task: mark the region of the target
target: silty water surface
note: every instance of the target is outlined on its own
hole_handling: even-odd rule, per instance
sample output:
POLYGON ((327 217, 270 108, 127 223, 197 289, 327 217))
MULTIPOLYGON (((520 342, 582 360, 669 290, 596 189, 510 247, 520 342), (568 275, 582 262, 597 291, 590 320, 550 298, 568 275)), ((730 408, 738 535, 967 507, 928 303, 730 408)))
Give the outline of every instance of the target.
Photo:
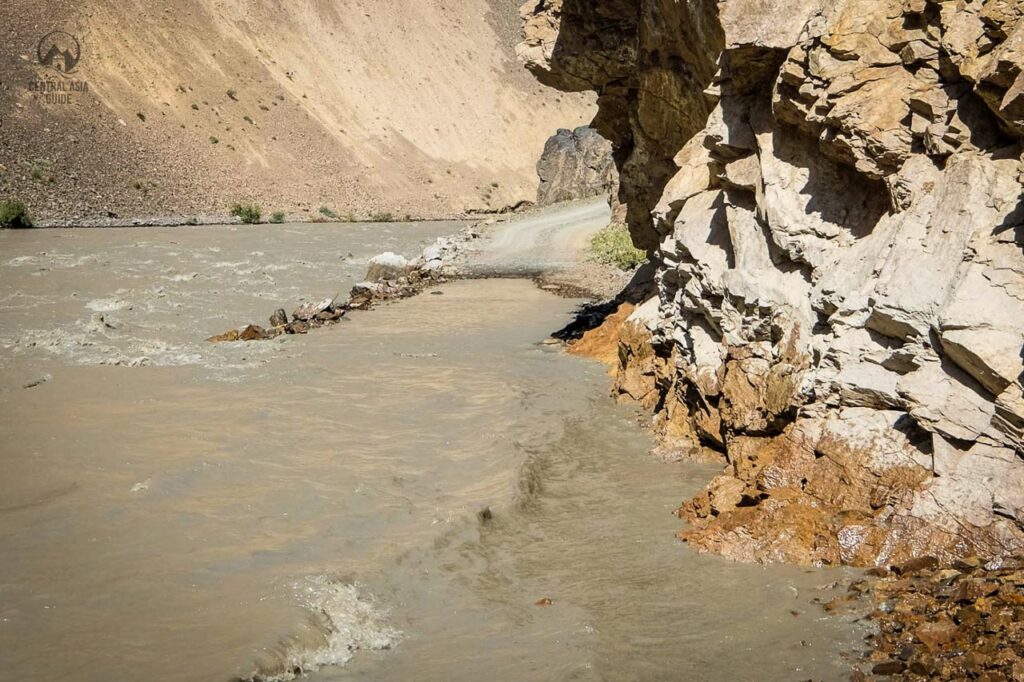
POLYGON ((273 309, 343 293, 364 273, 367 258, 386 249, 412 255, 454 225, 422 224, 38 231, 0 234, 0 463, 0 680, 173 680, 287 679, 301 670, 320 669, 311 679, 477 680, 645 679, 839 679, 848 667, 839 654, 854 646, 860 630, 841 618, 827 618, 811 600, 828 598, 835 572, 743 566, 692 554, 672 537, 680 524, 669 512, 714 473, 714 468, 656 461, 632 413, 608 400, 605 369, 539 343, 569 319, 575 305, 520 281, 461 281, 309 335, 263 343, 211 345, 202 339, 248 322, 262 322, 273 309))

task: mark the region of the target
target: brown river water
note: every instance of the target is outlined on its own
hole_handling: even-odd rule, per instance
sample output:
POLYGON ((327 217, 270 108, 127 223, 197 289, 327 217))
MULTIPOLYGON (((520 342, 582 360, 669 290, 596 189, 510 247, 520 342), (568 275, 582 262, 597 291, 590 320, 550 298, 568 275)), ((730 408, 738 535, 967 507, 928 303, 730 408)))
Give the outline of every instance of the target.
POLYGON ((633 412, 608 399, 606 369, 541 342, 570 319, 576 304, 516 280, 459 281, 311 334, 255 344, 206 344, 204 338, 251 321, 262 323, 272 310, 347 291, 373 254, 389 250, 411 255, 456 226, 437 223, 408 225, 327 225, 31 231, 0 235, 0 680, 177 680, 287 679, 304 670, 311 680, 784 680, 845 678, 848 665, 842 656, 865 634, 849 617, 827 616, 814 600, 828 599, 839 572, 741 565, 693 554, 673 537, 681 523, 669 512, 715 473, 715 467, 658 461, 633 412))

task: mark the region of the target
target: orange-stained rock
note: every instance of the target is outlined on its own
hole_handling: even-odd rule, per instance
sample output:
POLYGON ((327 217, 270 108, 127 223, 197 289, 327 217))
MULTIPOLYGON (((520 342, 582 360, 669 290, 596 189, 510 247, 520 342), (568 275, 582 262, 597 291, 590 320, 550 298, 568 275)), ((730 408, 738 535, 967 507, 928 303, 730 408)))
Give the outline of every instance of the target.
POLYGON ((614 313, 608 316, 600 326, 588 331, 577 341, 570 346, 568 352, 571 354, 598 360, 610 366, 610 372, 614 374, 619 362, 619 344, 622 327, 626 320, 635 309, 635 305, 628 303, 622 303, 614 313))

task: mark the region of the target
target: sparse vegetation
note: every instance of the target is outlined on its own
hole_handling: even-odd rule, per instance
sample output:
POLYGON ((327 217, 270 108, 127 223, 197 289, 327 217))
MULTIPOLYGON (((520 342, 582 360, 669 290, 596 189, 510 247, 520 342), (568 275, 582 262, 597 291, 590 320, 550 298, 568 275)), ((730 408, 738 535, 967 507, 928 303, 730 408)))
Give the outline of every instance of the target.
POLYGON ((233 89, 228 89, 226 93, 228 97, 229 98, 234 101, 238 101, 237 96, 237 92, 233 89))
POLYGON ((140 192, 144 195, 148 195, 151 189, 156 188, 156 183, 151 181, 141 181, 137 180, 132 183, 132 187, 136 190, 140 192))
POLYGON ((243 120, 251 125, 255 125, 255 121, 248 115, 244 115, 246 116, 243 116, 243 120))
POLYGON ((255 224, 260 222, 262 215, 262 211, 259 205, 252 203, 243 203, 235 203, 230 210, 231 215, 240 219, 242 223, 249 224, 255 224))
POLYGON ((219 143, 219 139, 218 138, 214 136, 210 136, 209 139, 210 142, 215 145, 219 143))
POLYGON ((499 183, 495 182, 492 182, 490 185, 491 188, 498 189, 499 187, 499 183))
POLYGON ((333 210, 326 206, 320 206, 319 213, 323 216, 331 220, 337 220, 339 217, 333 210))
POLYGON ((185 221, 185 225, 190 226, 195 226, 199 224, 198 218, 193 216, 189 218, 185 221))
POLYGON ((275 224, 280 224, 285 221, 286 215, 283 211, 274 211, 269 220, 270 223, 275 224))
POLYGON ((40 159, 32 162, 29 166, 30 175, 33 181, 38 182, 47 182, 52 183, 55 181, 53 176, 49 172, 49 161, 40 159))
POLYGON ((623 270, 631 270, 647 260, 646 254, 633 245, 632 239, 626 226, 621 224, 612 224, 599 232, 591 239, 588 250, 591 259, 597 262, 618 267, 623 270))
POLYGON ((140 112, 139 111, 136 115, 142 122, 146 122, 146 117, 144 113, 140 112))
POLYGON ((192 109, 196 111, 198 111, 200 108, 198 104, 196 103, 192 103, 191 106, 192 109))
POLYGON ((394 218, 392 213, 388 212, 379 212, 371 214, 370 218, 370 222, 394 222, 394 218))
POLYGON ((0 228, 9 229, 23 229, 33 227, 33 223, 24 204, 16 200, 2 200, 0 203, 0 228))

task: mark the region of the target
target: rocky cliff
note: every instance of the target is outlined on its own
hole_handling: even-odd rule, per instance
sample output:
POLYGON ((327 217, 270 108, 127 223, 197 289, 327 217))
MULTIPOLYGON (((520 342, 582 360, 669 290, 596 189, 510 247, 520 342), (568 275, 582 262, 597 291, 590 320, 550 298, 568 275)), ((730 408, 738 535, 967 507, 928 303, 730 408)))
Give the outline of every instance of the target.
POLYGON ((123 219, 167 215, 223 215, 231 203, 244 200, 261 203, 266 214, 279 209, 295 217, 319 217, 321 205, 338 215, 448 216, 471 210, 498 210, 536 197, 536 164, 547 138, 559 127, 582 124, 593 116, 593 95, 566 95, 539 85, 516 61, 514 50, 520 32, 516 0, 298 0, 169 0, 160 4, 138 0, 5 0, 0 7, 0 199, 21 198, 38 220, 70 221, 117 216, 123 219), (64 51, 73 57, 65 73, 64 51))
POLYGON ((975 554, 994 560, 1024 548, 1024 358, 1024 208, 1021 201, 1021 137, 1024 132, 1024 1, 995 0, 534 0, 524 7, 525 37, 518 54, 541 81, 569 91, 596 90, 600 109, 593 125, 614 144, 633 239, 656 262, 658 295, 631 314, 620 339, 617 393, 650 407, 665 449, 681 455, 720 458, 727 466, 702 494, 679 509, 691 528, 680 535, 696 548, 743 560, 864 565, 892 563, 928 553, 944 561, 975 554))

